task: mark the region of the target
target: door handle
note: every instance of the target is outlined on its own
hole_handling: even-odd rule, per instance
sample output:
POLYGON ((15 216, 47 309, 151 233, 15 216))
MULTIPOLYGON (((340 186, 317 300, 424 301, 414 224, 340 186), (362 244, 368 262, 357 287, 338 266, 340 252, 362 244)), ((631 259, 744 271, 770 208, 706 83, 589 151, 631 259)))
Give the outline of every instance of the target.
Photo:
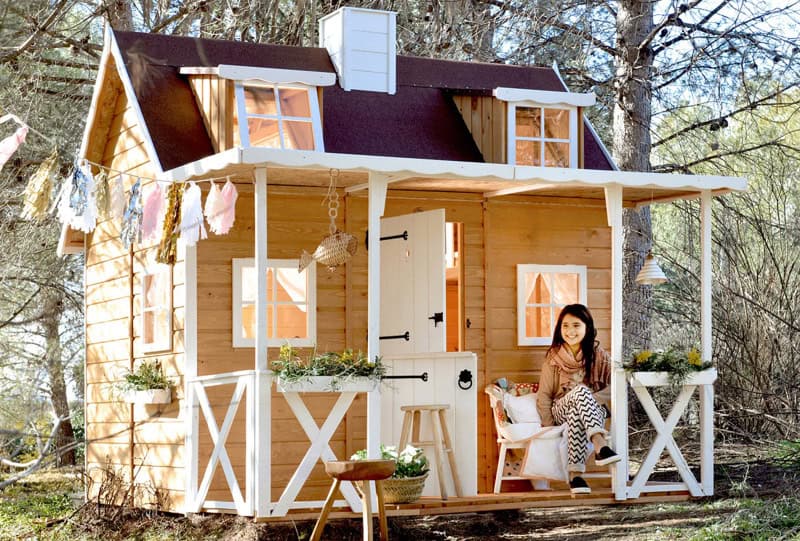
POLYGON ((435 321, 434 322, 434 326, 437 327, 439 323, 443 323, 443 320, 444 316, 443 312, 437 312, 432 315, 427 319, 435 321))

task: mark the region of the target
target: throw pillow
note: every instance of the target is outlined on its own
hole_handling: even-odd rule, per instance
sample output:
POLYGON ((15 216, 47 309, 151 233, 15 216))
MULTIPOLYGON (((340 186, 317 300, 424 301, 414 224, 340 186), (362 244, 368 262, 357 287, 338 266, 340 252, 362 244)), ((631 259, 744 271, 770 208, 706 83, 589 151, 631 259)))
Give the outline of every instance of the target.
POLYGON ((541 419, 536 404, 536 393, 530 393, 519 396, 506 395, 506 400, 505 407, 510 419, 512 423, 541 423, 541 419))

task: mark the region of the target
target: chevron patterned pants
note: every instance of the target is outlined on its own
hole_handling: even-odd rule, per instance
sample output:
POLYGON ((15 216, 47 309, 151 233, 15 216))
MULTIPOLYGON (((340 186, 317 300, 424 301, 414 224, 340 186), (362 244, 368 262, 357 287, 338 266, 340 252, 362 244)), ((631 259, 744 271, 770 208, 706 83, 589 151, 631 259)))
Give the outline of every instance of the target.
POLYGON ((553 418, 557 424, 568 423, 568 465, 567 470, 573 472, 584 472, 587 453, 587 445, 593 435, 598 433, 607 434, 604 427, 605 419, 605 412, 593 395, 590 389, 583 385, 578 385, 561 398, 555 401, 552 407, 553 418))

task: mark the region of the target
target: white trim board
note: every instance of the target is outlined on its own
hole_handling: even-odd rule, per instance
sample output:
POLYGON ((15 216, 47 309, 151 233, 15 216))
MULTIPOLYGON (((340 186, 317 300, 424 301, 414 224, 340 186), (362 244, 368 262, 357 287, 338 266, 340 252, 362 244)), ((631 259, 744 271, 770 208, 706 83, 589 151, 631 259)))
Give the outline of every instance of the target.
POLYGON ((498 87, 493 90, 493 94, 498 100, 506 102, 527 102, 539 105, 562 105, 580 107, 587 107, 595 105, 596 101, 596 97, 594 93, 581 93, 550 91, 516 88, 502 87, 498 87))
POLYGON ((182 67, 179 72, 183 75, 215 75, 221 78, 239 81, 254 80, 277 84, 286 83, 296 83, 313 86, 333 86, 336 82, 336 74, 332 72, 257 67, 221 64, 216 67, 182 67))

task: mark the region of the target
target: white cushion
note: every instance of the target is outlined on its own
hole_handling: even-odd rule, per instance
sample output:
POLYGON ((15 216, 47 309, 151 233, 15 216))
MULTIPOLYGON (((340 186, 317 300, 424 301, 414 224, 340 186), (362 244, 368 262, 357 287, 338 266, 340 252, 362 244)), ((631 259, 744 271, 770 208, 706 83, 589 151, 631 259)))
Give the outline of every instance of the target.
POLYGON ((514 396, 506 394, 504 406, 512 423, 541 423, 541 419, 536 404, 536 393, 530 393, 519 396, 514 396))
POLYGON ((535 434, 539 432, 542 428, 540 423, 518 423, 516 424, 508 424, 499 428, 500 436, 503 438, 514 442, 528 439, 535 434))

